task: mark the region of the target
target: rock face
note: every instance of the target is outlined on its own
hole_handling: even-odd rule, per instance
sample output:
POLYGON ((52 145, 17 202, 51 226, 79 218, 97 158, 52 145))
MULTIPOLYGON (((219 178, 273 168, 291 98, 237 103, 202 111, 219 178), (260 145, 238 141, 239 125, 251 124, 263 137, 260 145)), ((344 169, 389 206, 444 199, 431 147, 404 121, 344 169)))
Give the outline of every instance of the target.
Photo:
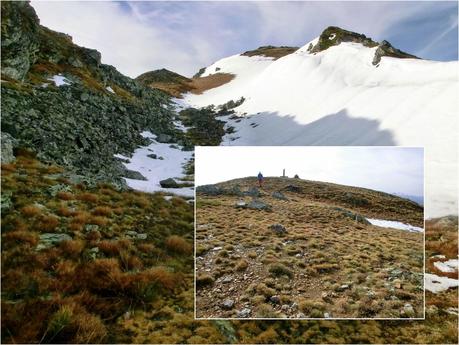
POLYGON ((179 136, 172 123, 173 112, 166 107, 170 98, 160 91, 151 89, 119 73, 114 67, 102 64, 100 53, 94 50, 80 47, 72 43, 71 37, 48 29, 40 25, 34 10, 28 2, 2 2, 1 52, 2 56, 2 80, 1 96, 2 116, 1 121, 2 131, 17 140, 18 146, 33 148, 38 154, 39 159, 56 163, 78 174, 85 175, 96 181, 115 182, 123 186, 125 171, 123 164, 112 157, 116 152, 129 156, 137 147, 150 142, 139 134, 144 130, 168 135, 172 138, 179 136))
POLYGON ((67 241, 72 240, 72 239, 73 238, 66 234, 62 233, 44 233, 40 235, 40 240, 36 248, 37 252, 38 251, 52 247, 63 241, 67 241))
POLYGON ((377 65, 382 60, 380 59, 384 56, 400 58, 413 58, 417 59, 419 58, 415 56, 404 52, 400 50, 393 47, 389 42, 384 40, 379 44, 374 56, 374 58, 372 62, 373 65, 377 65))

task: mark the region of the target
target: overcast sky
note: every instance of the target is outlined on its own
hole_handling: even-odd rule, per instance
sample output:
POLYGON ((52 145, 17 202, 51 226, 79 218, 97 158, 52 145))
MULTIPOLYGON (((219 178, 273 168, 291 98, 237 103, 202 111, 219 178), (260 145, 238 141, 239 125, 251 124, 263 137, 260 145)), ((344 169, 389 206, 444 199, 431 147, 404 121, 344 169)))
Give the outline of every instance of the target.
POLYGON ((424 183, 423 148, 377 147, 315 147, 307 146, 299 147, 227 146, 219 147, 196 147, 195 176, 196 185, 211 184, 241 177, 256 176, 260 171, 265 176, 281 176, 285 167, 287 176, 292 177, 297 173, 301 179, 330 182, 347 185, 363 187, 391 193, 422 196, 424 183))
POLYGON ((123 73, 133 77, 150 70, 166 68, 190 77, 202 67, 207 66, 219 59, 264 45, 284 45, 301 46, 318 36, 328 26, 337 26, 362 33, 378 41, 386 39, 396 47, 424 58, 436 60, 457 60, 458 40, 457 29, 458 23, 457 2, 424 1, 414 2, 255 2, 102 2, 62 1, 35 1, 31 3, 36 10, 42 24, 52 29, 70 34, 77 44, 99 50, 102 54, 102 61, 115 66, 123 73))

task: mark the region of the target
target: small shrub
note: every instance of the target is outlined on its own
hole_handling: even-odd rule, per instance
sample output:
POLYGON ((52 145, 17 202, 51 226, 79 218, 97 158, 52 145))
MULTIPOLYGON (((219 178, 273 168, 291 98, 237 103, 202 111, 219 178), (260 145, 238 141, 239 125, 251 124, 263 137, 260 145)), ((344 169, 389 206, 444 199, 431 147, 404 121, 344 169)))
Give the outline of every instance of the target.
POLYGON ((95 194, 86 192, 84 193, 79 194, 77 198, 82 201, 90 203, 97 203, 99 199, 99 197, 95 194))
POLYGON ((37 226, 38 229, 44 231, 51 231, 55 229, 59 224, 60 222, 58 217, 51 215, 46 215, 42 216, 38 225, 37 226))
POLYGON ((61 242, 60 246, 64 253, 72 257, 76 257, 81 253, 85 246, 84 242, 80 240, 67 240, 69 241, 65 241, 61 242))
POLYGON ((112 214, 112 210, 110 207, 106 206, 98 206, 100 207, 96 207, 91 213, 97 216, 111 216, 112 214))
POLYGON ((269 264, 268 270, 272 275, 278 277, 284 275, 288 276, 290 278, 294 277, 293 276, 293 272, 288 268, 284 265, 279 263, 274 263, 270 265, 269 264))
POLYGON ((206 273, 201 273, 196 276, 196 286, 198 287, 202 287, 211 285, 215 282, 214 278, 210 275, 206 273))

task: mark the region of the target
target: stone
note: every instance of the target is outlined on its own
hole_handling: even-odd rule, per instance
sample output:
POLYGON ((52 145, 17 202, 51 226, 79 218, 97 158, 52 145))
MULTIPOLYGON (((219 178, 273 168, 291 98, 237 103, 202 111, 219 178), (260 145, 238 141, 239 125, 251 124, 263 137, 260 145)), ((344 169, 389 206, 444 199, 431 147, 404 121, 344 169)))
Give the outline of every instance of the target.
POLYGON ((57 185, 53 185, 47 188, 47 192, 53 197, 54 197, 60 192, 72 192, 72 188, 68 185, 64 184, 55 184, 57 185))
POLYGON ((276 234, 281 235, 287 233, 287 230, 283 225, 279 224, 274 224, 270 226, 269 225, 269 229, 276 233, 276 234))
POLYGON ((139 240, 146 240, 148 236, 146 233, 141 233, 139 234, 138 234, 136 238, 139 240))
POLYGON ((222 248, 220 245, 219 247, 215 247, 211 250, 214 251, 218 251, 222 249, 222 248))
POLYGON ((156 154, 152 153, 154 154, 148 154, 147 157, 153 159, 157 159, 158 158, 156 154))
POLYGON ((279 192, 273 192, 272 195, 272 197, 280 200, 288 200, 283 193, 279 192))
POLYGON ((224 300, 222 304, 222 308, 227 309, 227 310, 232 309, 234 305, 234 301, 230 299, 225 299, 227 300, 224 300))
POLYGON ((11 163, 15 158, 14 153, 13 155, 13 150, 16 144, 16 140, 8 133, 4 132, 1 132, 1 163, 4 164, 11 163))
POLYGON ((140 172, 127 169, 126 169, 124 174, 126 178, 138 180, 147 181, 147 177, 146 179, 140 172))
POLYGON ((232 282, 234 280, 229 276, 227 276, 223 278, 222 281, 223 284, 227 284, 232 282))
POLYGON ((200 194, 211 195, 219 195, 223 194, 223 190, 219 187, 214 185, 204 185, 196 187, 196 192, 200 194))
POLYGON ((172 136, 171 135, 160 133, 162 134, 157 135, 156 141, 158 141, 160 143, 168 143, 172 140, 172 136))
POLYGON ((72 240, 72 237, 66 234, 62 233, 42 233, 39 238, 39 242, 36 248, 37 252, 38 251, 50 248, 58 244, 63 241, 68 241, 72 240))
POLYGON ((249 317, 251 313, 251 309, 247 308, 243 308, 243 309, 237 312, 237 317, 240 318, 245 318, 249 317))
POLYGON ((342 292, 350 288, 351 287, 347 284, 344 284, 340 286, 335 289, 335 291, 340 292, 342 292))
POLYGON ((297 193, 301 193, 302 191, 301 187, 293 185, 287 185, 284 189, 291 192, 297 193))
POLYGON ((247 207, 247 203, 243 200, 240 200, 236 202, 235 207, 238 208, 245 208, 247 207))
POLYGON ((366 293, 367 297, 372 298, 370 299, 374 299, 376 297, 376 293, 373 291, 371 290, 366 293))
POLYGON ((326 292, 323 292, 321 295, 322 300, 328 303, 332 302, 331 296, 326 292))
POLYGON ((85 232, 98 231, 99 227, 98 225, 92 224, 87 224, 84 226, 84 230, 85 232))
POLYGON ((253 199, 255 200, 250 201, 248 205, 247 204, 247 208, 251 209, 260 210, 271 211, 271 206, 257 199, 253 199))
POLYGON ((406 303, 403 308, 403 314, 407 316, 408 317, 414 317, 415 315, 415 311, 413 307, 410 303, 406 303))
POLYGON ((324 314, 324 318, 330 318, 330 313, 326 312, 324 314))
POLYGON ((403 289, 403 285, 401 280, 400 279, 397 279, 393 280, 393 286, 397 289, 403 289))
POLYGON ((159 182, 161 186, 161 187, 166 188, 178 188, 181 186, 172 178, 167 178, 169 179, 162 180, 159 182))
POLYGON ((295 317, 295 318, 300 319, 301 318, 305 318, 306 316, 304 313, 300 312, 301 313, 297 313, 295 317))
POLYGON ((279 304, 280 302, 280 297, 277 295, 272 296, 270 297, 270 301, 275 304, 279 304))
POLYGON ((285 312, 289 311, 290 308, 289 305, 285 304, 281 306, 281 310, 285 312))
POLYGON ((244 192, 244 194, 250 196, 254 197, 254 198, 262 196, 261 195, 261 194, 258 188, 256 187, 251 187, 250 189, 244 192))
POLYGON ((3 212, 10 209, 13 205, 13 203, 11 199, 12 195, 12 192, 8 191, 4 191, 2 190, 0 198, 1 198, 1 211, 3 212))

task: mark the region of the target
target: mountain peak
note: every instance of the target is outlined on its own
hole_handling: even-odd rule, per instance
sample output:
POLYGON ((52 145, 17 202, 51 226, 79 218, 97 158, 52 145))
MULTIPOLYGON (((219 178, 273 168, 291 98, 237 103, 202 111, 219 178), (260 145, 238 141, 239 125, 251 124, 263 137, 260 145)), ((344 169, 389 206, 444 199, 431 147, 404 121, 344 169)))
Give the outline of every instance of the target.
POLYGON ((380 43, 371 39, 363 34, 361 34, 343 29, 335 26, 329 26, 320 35, 316 44, 310 44, 307 50, 311 53, 317 53, 325 50, 333 46, 337 46, 344 42, 359 43, 366 47, 371 48, 377 47, 372 64, 375 65, 379 64, 381 57, 386 56, 400 58, 418 58, 418 57, 404 52, 392 46, 388 41, 384 40, 380 43))

